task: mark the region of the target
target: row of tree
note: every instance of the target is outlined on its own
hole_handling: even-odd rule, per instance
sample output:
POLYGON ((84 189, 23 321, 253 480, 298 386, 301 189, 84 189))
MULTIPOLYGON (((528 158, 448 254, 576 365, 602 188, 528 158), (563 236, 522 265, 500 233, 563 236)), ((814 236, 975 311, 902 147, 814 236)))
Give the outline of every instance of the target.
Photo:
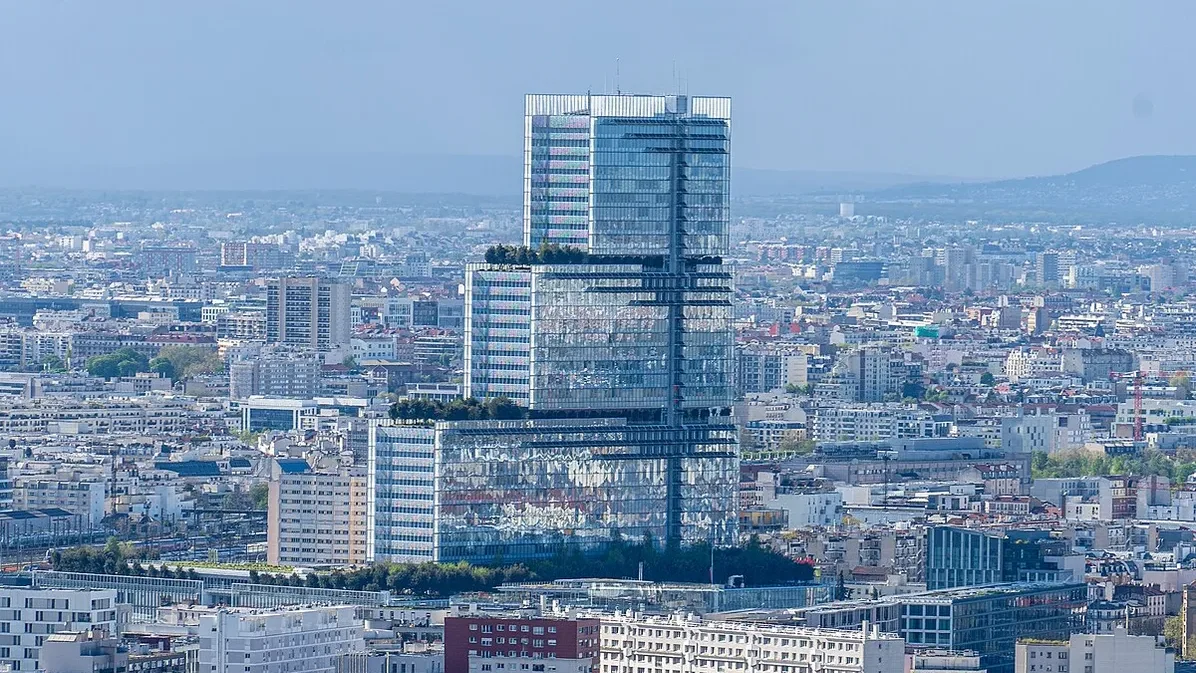
POLYGON ((1147 449, 1136 455, 1125 455, 1109 456, 1100 451, 1078 450, 1063 451, 1048 455, 1044 452, 1035 452, 1031 459, 1032 477, 1037 478, 1066 478, 1117 475, 1155 475, 1167 477, 1174 483, 1184 483, 1196 470, 1196 452, 1189 450, 1179 450, 1174 456, 1152 449, 1147 449))
POLYGON ((49 559, 54 570, 73 572, 159 577, 178 579, 200 579, 194 570, 162 568, 152 565, 142 566, 143 556, 128 543, 121 543, 114 537, 108 540, 104 548, 100 549, 84 546, 54 551, 49 559))
POLYGON ((588 257, 587 253, 579 248, 546 243, 535 249, 525 246, 519 246, 498 244, 487 249, 484 258, 487 263, 498 264, 515 264, 520 265, 566 263, 580 263, 586 261, 588 257))
MULTIPOLYGON (((388 590, 397 594, 424 596, 445 596, 466 592, 490 591, 503 583, 585 577, 639 577, 641 570, 645 580, 676 582, 706 582, 740 574, 747 585, 791 584, 810 581, 813 577, 812 567, 765 548, 754 539, 741 548, 712 548, 706 544, 662 549, 648 537, 636 544, 618 539, 598 555, 587 554, 573 541, 563 542, 552 557, 519 564, 498 564, 493 567, 472 565, 464 562, 452 564, 425 563, 413 564, 379 563, 362 569, 309 574, 305 577, 249 571, 250 583, 368 591, 388 590)), ((54 552, 51 560, 55 570, 79 572, 195 578, 195 571, 143 567, 130 548, 113 540, 102 550, 83 547, 54 552)))
POLYGON ((457 399, 447 402, 423 399, 405 399, 397 402, 389 409, 389 414, 392 419, 401 420, 429 421, 436 420, 456 421, 475 420, 517 420, 527 417, 527 409, 516 404, 508 397, 489 398, 484 401, 474 398, 457 399))

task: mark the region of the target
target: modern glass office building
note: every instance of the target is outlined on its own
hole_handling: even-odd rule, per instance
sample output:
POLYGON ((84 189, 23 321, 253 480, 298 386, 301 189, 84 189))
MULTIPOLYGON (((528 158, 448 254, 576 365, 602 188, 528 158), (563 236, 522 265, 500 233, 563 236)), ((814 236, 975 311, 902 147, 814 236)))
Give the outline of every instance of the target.
POLYGON ((559 409, 651 412, 671 423, 686 410, 729 406, 733 398, 732 278, 721 262, 729 248, 730 148, 730 102, 729 98, 619 95, 529 95, 526 100, 524 242, 533 252, 550 243, 586 252, 566 262, 544 259, 528 264, 473 264, 466 273, 466 388, 472 397, 506 396, 535 410, 559 409))
POLYGON ((435 560, 435 488, 434 479, 436 431, 432 427, 399 425, 373 419, 369 421, 367 489, 366 556, 368 561, 423 562, 435 560))
POLYGON ((972 650, 981 656, 981 668, 993 673, 1015 673, 1014 652, 1018 639, 1065 639, 1083 628, 1084 612, 1088 604, 1088 584, 1077 582, 1011 583, 951 589, 886 597, 878 600, 857 600, 823 604, 795 611, 800 623, 810 627, 844 629, 857 628, 864 623, 874 625, 882 631, 902 636, 910 649, 972 650))
POLYGON ((525 123, 524 251, 517 257, 469 265, 467 269, 465 375, 467 395, 478 398, 507 397, 529 409, 530 421, 436 424, 435 552, 442 560, 520 558, 547 554, 564 539, 588 548, 600 547, 615 534, 681 542, 735 543, 737 519, 738 446, 730 415, 734 346, 731 273, 721 263, 729 248, 730 102, 727 98, 618 95, 528 95, 525 123))
POLYGON ((1082 582, 1068 583, 1008 584, 920 594, 901 597, 902 610, 899 633, 910 647, 937 647, 941 649, 974 651, 981 656, 981 665, 991 673, 1014 673, 1014 653, 1018 639, 1065 639, 1083 627, 1083 612, 1088 603, 1088 586, 1082 582))
POLYGON ((1048 531, 1004 531, 996 532, 944 526, 931 526, 926 531, 926 574, 927 588, 932 590, 1015 582, 1036 581, 1069 581, 1077 578, 1076 573, 1062 565, 1064 558, 1070 554, 1070 543, 1063 539, 1053 538, 1048 531))

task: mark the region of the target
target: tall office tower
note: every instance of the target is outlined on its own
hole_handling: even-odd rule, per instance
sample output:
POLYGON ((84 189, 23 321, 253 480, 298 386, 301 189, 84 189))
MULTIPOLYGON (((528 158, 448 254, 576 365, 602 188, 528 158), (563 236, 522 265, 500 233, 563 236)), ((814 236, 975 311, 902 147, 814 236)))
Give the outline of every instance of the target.
MULTIPOLYGON (((444 498, 475 509, 452 515, 462 521, 482 521, 519 508, 563 511, 560 528, 593 545, 610 536, 614 521, 636 523, 618 531, 628 537, 646 534, 669 541, 734 543, 736 530, 737 443, 730 421, 733 349, 731 273, 721 263, 729 248, 730 99, 621 95, 535 95, 527 96, 524 225, 525 251, 493 250, 485 263, 467 267, 465 384, 470 397, 508 397, 529 409, 533 419, 519 434, 506 438, 526 460, 524 501, 502 503, 520 491, 461 478, 453 465, 438 465, 438 489, 478 484, 479 493, 444 498), (563 486, 571 460, 583 461, 597 488, 571 490, 563 486), (565 428, 562 420, 608 419, 620 429, 565 428), (535 484, 568 496, 555 503, 533 495, 535 484), (574 432, 594 434, 592 445, 574 444, 574 432), (559 440, 568 461, 544 448, 559 440), (611 513, 633 505, 643 510, 624 517, 611 513), (481 514, 485 500, 494 500, 492 511, 481 514)), ((461 475, 489 459, 478 452, 477 443, 499 439, 470 435, 471 451, 443 451, 439 460, 461 457, 461 475)), ((550 517, 524 513, 507 521, 543 526, 550 517)), ((497 542, 509 559, 515 551, 497 542)))
POLYGON ((335 283, 316 277, 290 277, 270 280, 267 289, 267 342, 309 346, 323 353, 340 348, 347 349, 350 341, 350 289, 348 285, 335 283))
POLYGON ((467 272, 466 386, 474 397, 508 396, 532 409, 615 410, 653 411, 666 421, 675 421, 685 410, 729 406, 732 399, 731 373, 734 341, 731 320, 731 276, 720 260, 729 250, 729 183, 730 99, 675 96, 609 95, 532 95, 527 97, 524 240, 535 251, 548 243, 577 248, 579 253, 545 254, 527 264, 500 262, 470 265, 467 272))

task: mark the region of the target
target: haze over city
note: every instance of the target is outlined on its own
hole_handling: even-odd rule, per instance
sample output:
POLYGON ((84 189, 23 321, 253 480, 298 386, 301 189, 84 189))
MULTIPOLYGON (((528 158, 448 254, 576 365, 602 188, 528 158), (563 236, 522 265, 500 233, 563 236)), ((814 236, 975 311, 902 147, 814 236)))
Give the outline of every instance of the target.
POLYGON ((0 673, 1196 673, 1196 92, 1188 83, 1196 5, 1185 2, 836 2, 611 0, 607 2, 97 2, 20 0, 0 8, 0 673))
POLYGON ((729 95, 737 102, 736 166, 761 169, 875 172, 966 178, 993 178, 1060 173, 1135 154, 1196 154, 1196 94, 1185 71, 1196 51, 1186 32, 1196 18, 1196 7, 1186 2, 1037 2, 959 3, 635 2, 616 0, 599 6, 529 0, 516 3, 268 2, 139 3, 7 2, 0 25, 0 85, 6 103, 0 111, 0 183, 10 185, 184 189, 191 186, 312 188, 337 186, 335 171, 319 172, 319 164, 352 165, 354 157, 383 165, 404 155, 519 156, 517 119, 523 91, 642 91, 729 95), (258 175, 238 169, 245 163, 261 169, 258 175))

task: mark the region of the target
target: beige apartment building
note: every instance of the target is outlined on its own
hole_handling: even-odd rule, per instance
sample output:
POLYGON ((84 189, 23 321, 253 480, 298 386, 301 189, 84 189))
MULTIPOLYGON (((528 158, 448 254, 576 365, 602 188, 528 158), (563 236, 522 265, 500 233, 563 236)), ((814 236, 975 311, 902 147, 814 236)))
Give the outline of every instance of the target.
POLYGON ((277 459, 270 484, 267 559, 270 564, 302 566, 348 566, 366 562, 367 520, 367 478, 364 470, 340 467, 334 470, 314 470, 305 459, 277 459))

